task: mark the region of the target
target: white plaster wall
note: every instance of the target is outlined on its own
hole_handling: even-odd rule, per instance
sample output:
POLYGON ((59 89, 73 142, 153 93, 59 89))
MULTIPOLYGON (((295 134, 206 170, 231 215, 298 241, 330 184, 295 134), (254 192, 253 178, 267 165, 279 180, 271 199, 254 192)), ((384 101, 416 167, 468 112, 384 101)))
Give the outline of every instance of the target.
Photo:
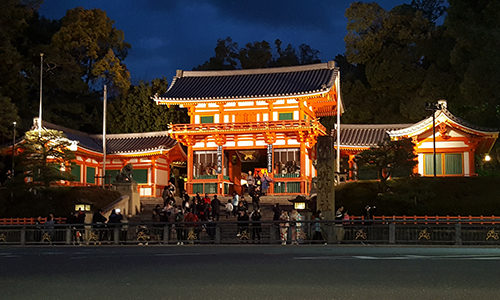
POLYGON ((257 114, 256 117, 256 121, 259 122, 260 122, 260 114, 257 114))
MULTIPOLYGON (((467 145, 462 141, 452 141, 448 142, 436 142, 436 149, 443 148, 454 148, 467 147, 467 145)), ((432 149, 433 147, 433 142, 425 142, 421 144, 419 148, 423 148, 432 149)), ((438 150, 437 150, 438 152, 440 151, 438 150)))
POLYGON ((231 142, 226 142, 225 147, 235 147, 235 142, 233 141, 231 142))
POLYGON ((424 175, 424 155, 423 153, 419 153, 418 156, 418 172, 420 175, 424 175))
POLYGON ((271 120, 276 121, 278 120, 278 112, 273 112, 273 119, 271 120))
POLYGON ((203 142, 198 142, 192 147, 195 148, 201 148, 205 146, 205 143, 203 142))
POLYGON ((208 142, 207 145, 207 147, 217 147, 217 144, 214 142, 208 142))
POLYGON ((220 121, 219 114, 215 114, 214 117, 214 123, 219 123, 220 121))
POLYGON ((254 146, 253 141, 238 141, 238 146, 254 146))
POLYGON ((229 115, 224 115, 224 123, 229 123, 229 115))
POLYGON ((290 145, 300 145, 300 143, 295 139, 289 139, 287 144, 290 145))
POLYGON ((263 121, 269 121, 269 114, 268 113, 264 113, 263 116, 263 121))
POLYGON ((464 152, 463 155, 463 160, 464 172, 464 176, 471 176, 469 160, 469 152, 464 152))
POLYGON ((195 123, 194 121, 195 124, 200 124, 200 116, 199 115, 195 115, 195 121, 194 119, 195 123))
POLYGON ((168 181, 168 172, 165 170, 157 170, 156 184, 161 185, 167 185, 168 181))
POLYGON ((276 145, 286 145, 286 141, 283 139, 277 139, 275 143, 273 144, 276 145))
POLYGON ((265 141, 257 140, 255 144, 257 146, 266 146, 267 144, 266 145, 265 141))
POLYGON ((286 102, 288 104, 296 104, 297 102, 297 100, 295 99, 287 99, 286 102))
POLYGON ((299 111, 294 111, 293 114, 293 119, 295 120, 299 120, 299 111))
POLYGON ((277 100, 275 103, 275 104, 280 105, 285 104, 285 100, 277 100))
POLYGON ((238 106, 254 106, 254 102, 252 101, 247 101, 243 102, 238 102, 238 106))

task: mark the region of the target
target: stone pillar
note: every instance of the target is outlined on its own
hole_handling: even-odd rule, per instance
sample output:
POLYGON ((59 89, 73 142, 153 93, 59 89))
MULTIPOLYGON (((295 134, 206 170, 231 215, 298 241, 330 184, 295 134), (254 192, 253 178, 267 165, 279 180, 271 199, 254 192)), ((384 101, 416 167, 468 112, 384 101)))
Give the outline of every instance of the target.
POLYGON ((126 213, 131 216, 133 216, 140 212, 140 198, 138 190, 138 186, 137 183, 133 182, 129 182, 125 183, 116 183, 112 184, 116 187, 116 189, 121 195, 125 195, 129 196, 129 201, 127 207, 127 211, 126 213))
MULTIPOLYGON (((317 163, 316 167, 317 171, 317 209, 321 211, 325 220, 332 221, 335 219, 335 192, 334 187, 335 163, 334 140, 332 136, 319 136, 317 144, 317 163)), ((327 236, 328 243, 335 240, 333 226, 329 226, 325 225, 324 231, 327 236)))

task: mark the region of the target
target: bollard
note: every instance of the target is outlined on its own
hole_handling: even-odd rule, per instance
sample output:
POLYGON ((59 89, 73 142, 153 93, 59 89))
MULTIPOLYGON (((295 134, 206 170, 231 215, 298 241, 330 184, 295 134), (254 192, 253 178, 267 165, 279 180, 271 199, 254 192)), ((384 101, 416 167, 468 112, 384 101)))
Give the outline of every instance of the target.
POLYGON ((20 234, 20 243, 21 245, 25 245, 26 243, 26 228, 24 227, 22 227, 20 234))
POLYGON ((114 237, 113 235, 114 244, 117 245, 119 244, 120 230, 121 229, 117 226, 116 225, 113 229, 114 237))
POLYGON ((461 223, 456 223, 455 226, 455 245, 462 245, 462 243, 461 228, 462 228, 461 223))
POLYGON ((216 244, 220 244, 221 242, 221 230, 220 225, 219 227, 217 223, 216 227, 215 242, 216 244))
POLYGON ((65 236, 65 241, 66 245, 70 245, 71 243, 71 236, 72 238, 71 231, 71 227, 67 227, 65 231, 66 235, 65 236))
POLYGON ((270 243, 275 243, 277 241, 276 236, 277 230, 280 230, 278 229, 277 228, 276 223, 272 222, 274 223, 270 224, 270 243))
POLYGON ((396 227, 395 223, 389 223, 389 244, 395 244, 396 238, 396 227))
POLYGON ((168 244, 169 240, 169 229, 168 225, 165 225, 163 228, 163 242, 164 244, 168 244))

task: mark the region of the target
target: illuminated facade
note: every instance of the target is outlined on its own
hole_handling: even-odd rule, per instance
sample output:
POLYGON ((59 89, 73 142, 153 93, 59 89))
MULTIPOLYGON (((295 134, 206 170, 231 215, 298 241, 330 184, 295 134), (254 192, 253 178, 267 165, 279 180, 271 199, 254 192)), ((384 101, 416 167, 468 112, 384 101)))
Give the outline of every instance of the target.
POLYGON ((191 124, 171 124, 170 136, 187 147, 188 156, 187 165, 187 193, 205 193, 227 195, 234 191, 241 193, 245 175, 249 171, 267 172, 272 179, 268 194, 304 194, 309 191, 311 178, 317 174, 314 165, 316 137, 327 134, 325 129, 317 119, 322 116, 331 116, 343 111, 339 93, 339 71, 333 62, 293 67, 223 71, 178 71, 166 94, 152 97, 158 105, 176 105, 187 108, 191 124))
MULTIPOLYGON (((435 112, 436 172, 436 176, 475 176, 475 157, 482 157, 490 151, 498 137, 498 130, 479 127, 453 115, 447 108, 446 100, 439 100, 440 109, 435 112)), ((386 137, 393 139, 410 138, 416 144, 415 151, 418 157, 418 164, 413 172, 424 176, 434 176, 434 166, 433 159, 434 155, 433 130, 433 120, 431 116, 415 124, 377 124, 373 125, 363 124, 342 124, 341 129, 341 140, 340 147, 342 156, 349 157, 349 178, 356 178, 354 174, 356 169, 354 158, 360 152, 375 146, 386 137)))

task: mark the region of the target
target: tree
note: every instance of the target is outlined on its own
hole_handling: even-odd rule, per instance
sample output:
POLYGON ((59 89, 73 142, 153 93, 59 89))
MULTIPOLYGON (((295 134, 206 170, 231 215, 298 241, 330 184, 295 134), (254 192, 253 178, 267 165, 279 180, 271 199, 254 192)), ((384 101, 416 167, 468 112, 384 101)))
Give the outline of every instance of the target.
POLYGON ((96 86, 97 85, 101 86, 102 82, 107 83, 115 94, 126 91, 130 83, 130 75, 123 62, 131 45, 124 41, 124 35, 122 31, 114 27, 114 21, 108 18, 104 11, 97 9, 93 9, 89 10, 78 7, 67 11, 66 15, 62 20, 62 25, 60 30, 53 36, 52 41, 53 46, 64 53, 71 56, 78 66, 77 70, 79 75, 87 84, 96 86))
POLYGON ((237 65, 238 49, 237 43, 233 42, 231 38, 227 37, 226 39, 218 39, 215 49, 215 56, 211 58, 203 64, 195 68, 195 70, 229 70, 236 69, 237 65))
POLYGON ((457 110, 461 116, 479 125, 494 127, 500 127, 500 96, 497 91, 500 84, 500 77, 497 72, 500 67, 500 55, 498 51, 500 47, 500 1, 481 1, 449 0, 448 16, 445 20, 446 34, 455 41, 450 56, 450 61, 459 78, 459 84, 458 88, 459 94, 456 103, 457 110))
POLYGON ((238 58, 241 64, 241 69, 247 69, 262 68, 269 67, 273 61, 273 57, 270 44, 266 41, 259 42, 247 43, 245 48, 240 49, 238 58))
POLYGON ((13 122, 19 122, 19 119, 16 106, 11 102, 10 98, 6 97, 0 95, 0 140, 4 145, 8 141, 12 141, 13 131, 13 122))
POLYGON ((401 5, 387 11, 375 3, 363 3, 355 2, 346 11, 348 33, 345 38, 347 60, 344 64, 355 70, 348 79, 342 78, 343 98, 348 108, 345 118, 357 120, 360 115, 365 123, 394 123, 415 122, 425 117, 424 102, 442 98, 448 99, 453 98, 455 78, 450 72, 448 60, 449 41, 443 37, 443 31, 438 29, 435 24, 424 17, 422 10, 408 5, 401 5))
POLYGON ((218 39, 215 51, 215 56, 212 57, 203 64, 193 69, 196 70, 219 70, 246 69, 289 66, 317 63, 322 62, 319 58, 319 51, 305 44, 301 44, 297 51, 290 43, 283 49, 281 40, 277 39, 274 41, 275 49, 272 48, 270 43, 264 40, 248 43, 243 48, 239 48, 237 43, 233 42, 231 38, 227 37, 226 39, 218 39))
POLYGON ((22 168, 24 172, 20 175, 30 177, 36 182, 41 182, 47 188, 51 182, 59 180, 66 180, 71 178, 70 168, 71 160, 75 157, 73 151, 70 150, 71 143, 66 137, 62 131, 44 129, 39 132, 38 130, 33 130, 26 132, 24 141, 20 146, 21 157, 20 158, 22 168))
POLYGON ((162 79, 155 79, 148 83, 142 81, 137 85, 132 87, 125 97, 116 100, 111 102, 109 112, 109 131, 115 133, 122 133, 160 131, 167 130, 170 123, 185 123, 189 121, 186 110, 175 106, 168 107, 161 105, 156 105, 151 99, 151 95, 165 93, 168 88, 168 81, 163 77, 162 79))
POLYGON ((361 165, 366 165, 374 168, 377 170, 378 176, 385 188, 386 182, 397 170, 409 176, 412 172, 413 168, 417 163, 414 148, 415 144, 409 138, 398 140, 391 140, 387 138, 379 143, 377 147, 371 147, 370 149, 362 151, 356 158, 357 163, 361 165))

